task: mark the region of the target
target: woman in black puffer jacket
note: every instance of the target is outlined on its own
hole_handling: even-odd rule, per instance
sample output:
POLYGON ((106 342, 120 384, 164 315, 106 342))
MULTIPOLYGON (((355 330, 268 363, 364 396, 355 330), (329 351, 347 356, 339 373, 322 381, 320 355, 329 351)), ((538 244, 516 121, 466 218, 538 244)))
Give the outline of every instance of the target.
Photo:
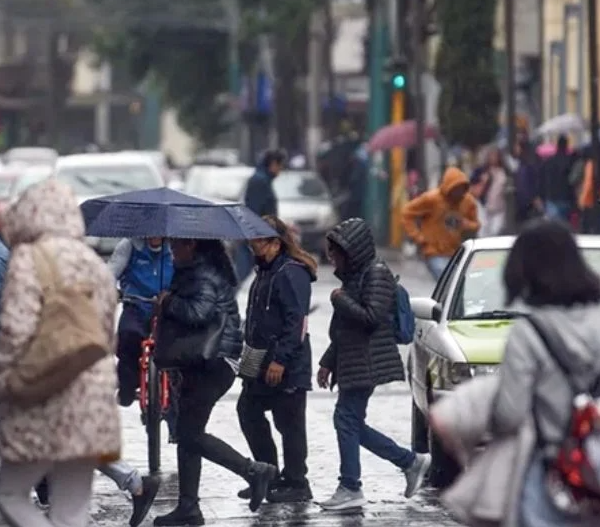
POLYGON ((159 345, 170 345, 160 340, 160 325, 173 321, 183 328, 189 327, 191 331, 208 326, 218 317, 225 316, 224 326, 216 356, 208 360, 195 360, 192 366, 180 368, 182 380, 179 397, 179 410, 177 423, 178 449, 179 500, 177 508, 169 514, 155 519, 154 526, 203 525, 204 521, 198 503, 198 495, 202 458, 207 459, 232 471, 248 481, 252 490, 251 510, 256 510, 265 497, 269 483, 275 477, 276 467, 247 459, 223 441, 205 432, 206 426, 213 407, 231 387, 236 377, 237 365, 242 346, 239 309, 234 293, 237 281, 233 267, 222 243, 215 240, 171 240, 171 246, 175 270, 169 292, 161 298, 159 321, 159 345))

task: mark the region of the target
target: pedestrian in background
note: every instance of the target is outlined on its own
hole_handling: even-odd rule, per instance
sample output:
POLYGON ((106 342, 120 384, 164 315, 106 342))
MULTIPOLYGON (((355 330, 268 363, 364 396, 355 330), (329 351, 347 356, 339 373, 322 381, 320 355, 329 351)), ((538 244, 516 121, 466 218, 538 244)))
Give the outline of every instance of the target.
MULTIPOLYGON (((277 451, 265 413, 272 412, 275 426, 282 436, 284 465, 277 480, 272 483, 267 499, 272 502, 300 502, 312 499, 312 493, 306 476, 308 470, 306 462, 308 453, 306 425, 307 392, 311 389, 312 368, 310 338, 308 332, 308 319, 311 295, 311 283, 316 280, 317 262, 298 245, 290 228, 280 220, 272 216, 265 219, 278 233, 279 237, 251 241, 257 265, 257 275, 250 289, 245 326, 245 348, 240 369, 244 384, 237 408, 240 425, 255 459, 279 466, 277 451), (245 360, 258 366, 250 372, 245 371, 245 360)), ((249 498, 246 490, 239 493, 241 498, 249 498)))
POLYGON ((567 136, 561 135, 557 141, 557 150, 555 154, 544 162, 540 175, 540 196, 544 203, 545 207, 545 212, 548 217, 554 219, 561 219, 568 222, 570 214, 573 208, 575 195, 569 177, 575 160, 573 155, 569 151, 567 136))
POLYGON ((531 219, 540 216, 544 214, 544 205, 540 195, 541 175, 540 166, 540 162, 531 143, 525 139, 517 143, 515 148, 516 162, 516 167, 514 173, 515 186, 517 210, 517 223, 521 225, 531 219))
POLYGON ((484 224, 480 231, 482 236, 498 236, 503 230, 505 223, 506 200, 505 198, 507 178, 507 172, 502 162, 500 152, 496 149, 492 149, 488 154, 484 170, 486 177, 486 185, 482 195, 482 201, 484 205, 485 216, 478 217, 484 224))
POLYGON ((361 507, 367 503, 361 487, 360 446, 390 462, 402 470, 406 478, 405 497, 411 497, 419 490, 430 465, 430 455, 421 455, 399 446, 391 439, 366 424, 366 414, 369 401, 376 387, 392 382, 405 380, 404 371, 395 336, 394 314, 397 307, 397 283, 388 266, 377 257, 373 235, 364 220, 355 218, 341 223, 327 234, 329 254, 342 287, 333 291, 331 297, 333 312, 329 333, 331 344, 321 359, 317 382, 321 388, 340 386, 334 414, 334 425, 338 440, 340 459, 339 485, 332 497, 321 504, 324 509, 339 510, 361 507))
MULTIPOLYGON (((254 174, 248 182, 245 193, 244 202, 247 207, 261 217, 270 215, 277 216, 278 210, 278 204, 277 197, 273 188, 273 182, 280 173, 286 162, 286 153, 282 150, 269 150, 264 155, 254 174)), ((237 245, 235 252, 236 271, 241 285, 251 274, 254 264, 253 254, 247 244, 244 242, 237 245)))
POLYGON ((469 192, 469 182, 465 174, 457 168, 451 166, 445 172, 439 187, 422 194, 408 203, 402 211, 402 222, 407 234, 420 249, 429 270, 434 278, 439 279, 451 257, 460 246, 466 236, 472 236, 479 231, 480 225, 477 213, 477 205, 475 200, 469 192))
POLYGON ((245 479, 250 485, 250 509, 255 512, 265 498, 269 482, 275 477, 276 467, 248 459, 222 440, 205 431, 213 408, 232 386, 236 376, 242 345, 239 310, 235 295, 237 280, 233 266, 222 242, 215 240, 175 239, 170 242, 175 268, 169 291, 160 297, 160 311, 157 329, 157 366, 160 351, 179 350, 175 360, 181 376, 177 422, 177 465, 179 485, 178 505, 171 513, 155 518, 154 526, 204 525, 204 519, 200 509, 198 496, 202 464, 202 460, 206 459, 227 469, 245 479), (211 341, 216 341, 209 351, 200 348, 211 341), (220 319, 219 330, 211 329, 214 322, 220 319))
MULTIPOLYGON (((26 408, 4 400, 0 406, 0 511, 11 524, 17 527, 83 527, 88 525, 93 474, 97 464, 117 460, 120 452, 120 419, 115 395, 117 383, 113 355, 97 362, 67 387, 43 403, 26 408), (31 491, 46 475, 51 482, 51 504, 47 519, 30 500, 31 491)), ((66 284, 89 283, 94 287, 94 301, 107 342, 114 342, 114 315, 117 300, 112 276, 107 266, 84 242, 84 223, 75 197, 67 186, 52 178, 27 190, 5 214, 3 220, 3 234, 12 252, 5 280, 0 317, 0 389, 4 387, 15 359, 23 354, 36 334, 45 294, 34 261, 34 245, 43 243, 62 279, 66 284)))

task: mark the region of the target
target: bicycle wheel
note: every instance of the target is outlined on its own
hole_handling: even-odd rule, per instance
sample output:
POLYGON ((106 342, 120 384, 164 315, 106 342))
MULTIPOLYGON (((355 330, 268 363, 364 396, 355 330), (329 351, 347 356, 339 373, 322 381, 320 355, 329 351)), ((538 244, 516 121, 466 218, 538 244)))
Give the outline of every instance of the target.
POLYGON ((146 427, 148 443, 148 457, 149 473, 154 474, 160 471, 161 453, 160 431, 161 423, 160 379, 159 372, 152 359, 148 365, 148 402, 146 412, 146 427))

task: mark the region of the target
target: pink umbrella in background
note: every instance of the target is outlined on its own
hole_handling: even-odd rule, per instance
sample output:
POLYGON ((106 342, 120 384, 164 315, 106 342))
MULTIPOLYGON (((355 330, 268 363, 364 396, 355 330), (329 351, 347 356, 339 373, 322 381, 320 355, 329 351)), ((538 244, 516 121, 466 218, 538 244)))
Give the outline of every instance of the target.
MULTIPOLYGON (((388 125, 378 130, 373 136, 368 144, 368 151, 372 152, 391 149, 396 147, 407 149, 415 146, 417 139, 417 126, 415 120, 411 120, 400 123, 388 125)), ((438 137, 438 130, 436 126, 432 125, 425 125, 425 139, 434 139, 438 137)))
MULTIPOLYGON (((556 154, 557 148, 555 143, 544 143, 537 146, 536 151, 537 155, 544 159, 546 159, 556 154)), ((567 151, 572 154, 572 148, 570 146, 567 151)))

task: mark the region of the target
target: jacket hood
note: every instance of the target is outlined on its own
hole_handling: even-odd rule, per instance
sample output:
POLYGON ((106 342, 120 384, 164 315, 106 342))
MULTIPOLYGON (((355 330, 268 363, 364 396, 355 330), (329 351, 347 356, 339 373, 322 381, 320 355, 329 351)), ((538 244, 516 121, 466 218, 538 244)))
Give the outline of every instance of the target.
POLYGON ((461 186, 469 186, 469 181, 467 177, 464 172, 459 169, 455 167, 450 167, 444 173, 442 181, 440 185, 440 190, 443 195, 446 196, 455 188, 461 186))
MULTIPOLYGON (((208 252, 200 254, 195 258, 193 263, 188 265, 188 267, 205 266, 211 266, 218 274, 223 276, 230 285, 235 289, 238 285, 238 277, 233 262, 222 241, 218 241, 208 252)), ((185 267, 187 266, 179 266, 179 268, 185 267)))
POLYGON ((327 235, 327 239, 339 246, 346 253, 349 272, 354 272, 362 270, 375 260, 376 256, 376 249, 374 237, 369 226, 363 219, 357 218, 352 218, 342 222, 332 229, 327 235))
POLYGON ((536 319, 542 326, 551 342, 555 342, 558 350, 564 350, 572 368, 573 377, 585 383, 590 382, 600 371, 600 353, 598 346, 600 339, 600 305, 594 304, 592 305, 584 305, 571 308, 547 307, 539 309, 534 315, 536 319))
POLYGON ((84 221, 76 198, 69 186, 53 178, 49 178, 43 182, 28 188, 17 202, 8 208, 3 217, 2 224, 3 235, 8 245, 12 247, 22 243, 32 243, 43 236, 47 235, 77 239, 83 239, 85 232, 84 221))

